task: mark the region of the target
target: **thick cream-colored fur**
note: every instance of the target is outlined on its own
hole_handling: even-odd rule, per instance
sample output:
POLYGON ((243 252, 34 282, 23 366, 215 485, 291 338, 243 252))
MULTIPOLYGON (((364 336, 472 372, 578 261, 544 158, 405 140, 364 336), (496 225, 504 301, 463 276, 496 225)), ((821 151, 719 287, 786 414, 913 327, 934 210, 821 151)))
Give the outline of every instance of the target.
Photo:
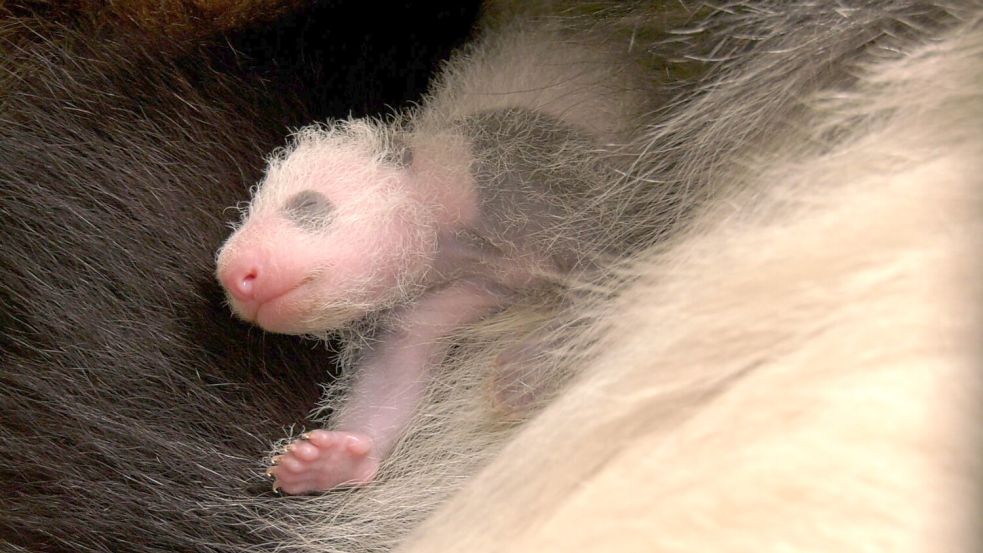
POLYGON ((707 206, 688 235, 642 257, 626 271, 626 283, 613 304, 600 306, 607 314, 595 355, 578 380, 500 452, 490 465, 413 535, 401 551, 685 551, 971 551, 980 532, 981 437, 983 265, 983 26, 972 20, 915 49, 864 68, 859 84, 821 91, 802 101, 806 108, 785 135, 728 162, 737 183, 716 183, 732 190, 707 206))

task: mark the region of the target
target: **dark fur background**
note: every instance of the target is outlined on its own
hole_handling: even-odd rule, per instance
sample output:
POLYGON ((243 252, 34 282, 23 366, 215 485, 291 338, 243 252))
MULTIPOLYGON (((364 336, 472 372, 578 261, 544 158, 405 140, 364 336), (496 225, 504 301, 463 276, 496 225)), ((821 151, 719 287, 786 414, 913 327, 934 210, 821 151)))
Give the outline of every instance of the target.
POLYGON ((267 152, 283 143, 289 128, 323 117, 372 114, 418 97, 437 62, 468 35, 477 10, 473 4, 439 10, 393 5, 384 13, 365 2, 322 3, 251 25, 180 14, 181 32, 129 18, 133 25, 105 25, 107 5, 36 3, 6 6, 0 37, 0 451, 0 550, 41 552, 149 552, 263 550, 278 541, 275 532, 243 525, 254 516, 240 501, 270 492, 261 465, 271 441, 283 437, 286 425, 301 424, 318 397, 331 361, 325 347, 269 334, 232 320, 213 275, 214 253, 238 214, 228 207, 248 198, 248 188, 258 180, 267 152))

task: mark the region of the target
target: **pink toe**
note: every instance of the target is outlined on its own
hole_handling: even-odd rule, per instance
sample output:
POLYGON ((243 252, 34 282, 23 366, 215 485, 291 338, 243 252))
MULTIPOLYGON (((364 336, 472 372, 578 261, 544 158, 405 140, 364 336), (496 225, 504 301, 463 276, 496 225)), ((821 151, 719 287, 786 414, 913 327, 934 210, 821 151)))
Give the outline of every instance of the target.
POLYGON ((351 435, 346 438, 346 447, 348 451, 354 455, 362 456, 366 454, 370 451, 372 445, 371 441, 367 438, 351 435))
POLYGON ((320 455, 320 449, 311 443, 303 442, 298 442, 293 445, 292 454, 303 461, 310 462, 317 460, 320 455))
POLYGON ((302 484, 284 484, 279 482, 273 487, 283 493, 290 495, 298 494, 307 491, 302 484))
POLYGON ((316 446, 322 448, 328 448, 335 444, 335 438, 334 433, 322 430, 315 430, 307 433, 307 439, 316 446))
POLYGON ((278 466, 287 471, 293 473, 299 473, 305 470, 305 465, 299 460, 293 457, 286 457, 281 460, 278 466))

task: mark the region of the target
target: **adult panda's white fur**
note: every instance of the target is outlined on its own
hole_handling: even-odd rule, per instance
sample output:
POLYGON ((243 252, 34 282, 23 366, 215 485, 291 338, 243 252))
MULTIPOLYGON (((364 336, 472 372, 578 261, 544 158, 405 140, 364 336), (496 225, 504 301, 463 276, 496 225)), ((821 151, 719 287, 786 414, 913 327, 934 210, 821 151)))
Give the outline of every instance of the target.
POLYGON ((824 87, 801 99, 802 110, 784 132, 729 160, 712 184, 731 189, 706 206, 685 236, 646 254, 626 269, 617 299, 606 305, 594 354, 577 382, 525 428, 476 479, 416 532, 406 551, 970 551, 980 533, 981 438, 983 265, 983 11, 978 6, 962 23, 874 63, 857 66, 858 82, 824 87))

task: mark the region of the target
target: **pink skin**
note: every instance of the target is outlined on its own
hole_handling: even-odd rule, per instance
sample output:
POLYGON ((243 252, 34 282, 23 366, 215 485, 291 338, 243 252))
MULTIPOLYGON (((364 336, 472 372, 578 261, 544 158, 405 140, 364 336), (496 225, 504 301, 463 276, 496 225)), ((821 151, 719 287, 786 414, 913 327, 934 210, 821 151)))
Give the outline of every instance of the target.
POLYGON ((274 487, 289 494, 323 491, 340 485, 359 485, 372 481, 383 457, 388 454, 410 421, 426 388, 430 366, 439 361, 445 351, 439 339, 462 325, 477 320, 500 305, 503 297, 477 283, 459 281, 445 288, 427 294, 416 303, 401 310, 399 326, 382 339, 382 345, 362 359, 351 397, 337 421, 337 431, 317 430, 289 445, 284 455, 278 457, 267 473, 275 478, 274 487))
POLYGON ((267 475, 276 478, 274 488, 289 494, 294 494, 331 489, 340 485, 358 485, 370 482, 374 478, 379 463, 377 458, 368 456, 374 445, 368 437, 358 433, 321 430, 315 430, 287 446, 284 454, 274 458, 274 466, 269 469, 267 475))
POLYGON ((477 206, 470 177, 438 172, 421 165, 418 157, 410 168, 387 167, 356 149, 338 147, 308 155, 300 149, 272 170, 251 204, 248 218, 223 247, 218 256, 218 276, 237 315, 272 332, 312 335, 338 328, 372 311, 393 307, 392 326, 382 331, 378 345, 359 361, 353 389, 332 430, 316 430, 289 445, 267 472, 275 479, 274 488, 290 494, 324 491, 339 486, 372 482, 383 458, 391 451, 412 417, 428 384, 429 368, 446 353, 441 338, 499 308, 505 301, 504 289, 529 277, 512 263, 489 279, 488 259, 456 241, 454 234, 475 219, 477 206), (331 223, 318 228, 304 228, 285 215, 282 205, 297 193, 313 190, 331 202, 331 223), (407 304, 407 289, 419 297, 407 304))

